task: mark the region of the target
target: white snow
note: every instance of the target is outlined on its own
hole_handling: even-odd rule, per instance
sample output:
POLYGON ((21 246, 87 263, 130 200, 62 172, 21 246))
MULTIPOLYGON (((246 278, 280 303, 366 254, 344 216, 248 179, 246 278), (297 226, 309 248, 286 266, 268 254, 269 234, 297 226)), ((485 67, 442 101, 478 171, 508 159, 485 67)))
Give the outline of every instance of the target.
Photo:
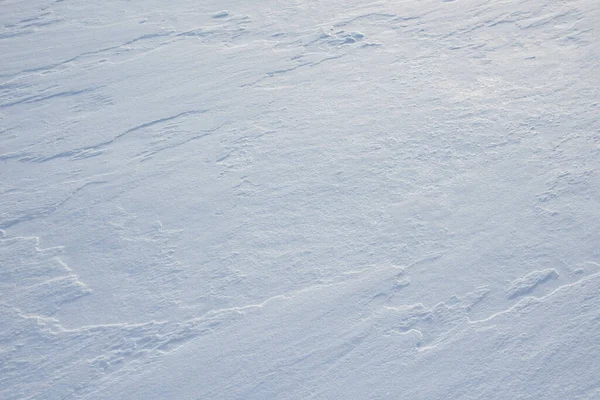
POLYGON ((446 1, 259 1, 224 0, 122 1, 4 0, 0 4, 0 399, 599 399, 600 392, 600 9, 596 0, 446 1))

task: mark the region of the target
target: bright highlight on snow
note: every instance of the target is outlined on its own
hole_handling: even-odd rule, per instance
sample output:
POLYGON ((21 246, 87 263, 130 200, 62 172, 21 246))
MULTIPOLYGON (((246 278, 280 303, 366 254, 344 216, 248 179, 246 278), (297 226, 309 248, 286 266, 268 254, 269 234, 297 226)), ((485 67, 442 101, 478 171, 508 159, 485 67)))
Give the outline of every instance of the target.
POLYGON ((600 399, 600 8, 596 0, 320 1, 120 1, 0 1, 0 399, 20 399, 358 399, 600 399))

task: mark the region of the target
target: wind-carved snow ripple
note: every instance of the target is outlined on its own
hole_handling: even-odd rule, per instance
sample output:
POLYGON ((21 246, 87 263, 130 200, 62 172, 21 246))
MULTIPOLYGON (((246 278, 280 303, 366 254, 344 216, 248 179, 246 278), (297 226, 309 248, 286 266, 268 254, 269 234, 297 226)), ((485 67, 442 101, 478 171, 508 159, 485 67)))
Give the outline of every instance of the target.
POLYGON ((435 347, 446 339, 456 327, 467 323, 470 310, 477 304, 482 301, 489 291, 488 287, 482 287, 462 296, 454 296, 447 302, 441 302, 432 307, 427 307, 421 303, 401 306, 386 306, 375 315, 377 328, 385 335, 405 335, 410 334, 415 337, 417 347, 422 350, 435 347))
MULTIPOLYGON (((138 125, 119 133, 111 138, 97 143, 70 149, 51 154, 45 153, 35 153, 28 151, 4 154, 0 154, 0 161, 15 159, 20 162, 42 163, 64 158, 72 160, 79 160, 98 156, 103 154, 111 146, 130 135, 149 130, 158 126, 165 126, 168 128, 172 128, 178 124, 187 117, 205 114, 209 110, 187 110, 174 115, 160 118, 138 125)), ((220 128, 220 126, 207 131, 204 130, 196 134, 191 134, 178 143, 168 145, 153 151, 149 150, 137 155, 146 157, 166 148, 174 147, 204 137, 220 128)), ((159 141, 163 142, 171 136, 162 136, 159 141)))
POLYGON ((0 270, 0 277, 1 299, 3 304, 9 304, 28 314, 39 314, 49 316, 55 313, 62 303, 68 302, 90 293, 90 289, 83 283, 79 281, 76 275, 58 257, 62 252, 61 248, 38 249, 39 238, 33 237, 25 237, 7 238, 2 230, 0 232, 0 256, 3 266, 0 270))
POLYGON ((370 46, 375 44, 365 42, 365 34, 358 31, 350 31, 342 30, 332 27, 328 29, 319 29, 318 32, 302 33, 294 35, 283 32, 278 32, 271 35, 271 39, 275 41, 273 48, 290 50, 294 52, 301 48, 301 53, 286 57, 277 68, 265 72, 265 75, 249 83, 243 84, 242 87, 248 87, 253 86, 267 79, 290 73, 303 68, 312 68, 327 62, 333 61, 341 58, 345 56, 344 48, 352 49, 358 47, 370 46))
POLYGON ((103 325, 92 325, 66 329, 54 316, 63 304, 74 301, 92 292, 59 257, 64 250, 60 247, 44 249, 39 248, 39 239, 35 237, 6 237, 4 231, 0 231, 0 257, 3 261, 0 271, 0 397, 7 400, 18 399, 65 398, 69 396, 89 393, 119 375, 128 374, 194 337, 207 334, 220 325, 234 320, 244 315, 243 309, 222 310, 181 322, 161 322, 151 321, 139 324, 124 323, 103 325), (60 383, 67 376, 78 385, 74 387, 60 383), (50 387, 46 384, 51 381, 56 383, 50 387))
POLYGON ((29 35, 35 32, 36 28, 48 27, 64 21, 64 18, 60 17, 55 17, 52 12, 46 11, 48 12, 40 12, 40 14, 36 16, 23 19, 15 23, 3 25, 5 30, 6 31, 0 32, 0 40, 5 39, 13 38, 15 37, 29 35))
POLYGON ((552 279, 557 279, 559 275, 556 269, 551 268, 543 270, 534 271, 512 282, 506 291, 508 298, 513 298, 530 293, 536 287, 552 279))
POLYGON ((383 305, 380 310, 374 312, 372 316, 376 330, 385 336, 391 337, 399 335, 404 336, 411 336, 413 341, 419 352, 429 351, 437 348, 443 344, 447 344, 474 326, 483 326, 501 316, 522 310, 532 305, 540 304, 569 289, 600 275, 598 265, 592 261, 581 265, 570 278, 565 277, 565 282, 558 286, 552 286, 538 295, 534 295, 539 287, 554 280, 558 280, 560 275, 556 269, 550 268, 531 272, 511 282, 505 289, 506 300, 510 300, 501 311, 494 312, 488 311, 487 316, 480 318, 473 318, 473 308, 478 307, 487 308, 486 303, 491 296, 492 290, 487 286, 483 286, 465 294, 452 296, 448 301, 440 302, 433 306, 428 307, 421 303, 417 303, 397 306, 383 305))

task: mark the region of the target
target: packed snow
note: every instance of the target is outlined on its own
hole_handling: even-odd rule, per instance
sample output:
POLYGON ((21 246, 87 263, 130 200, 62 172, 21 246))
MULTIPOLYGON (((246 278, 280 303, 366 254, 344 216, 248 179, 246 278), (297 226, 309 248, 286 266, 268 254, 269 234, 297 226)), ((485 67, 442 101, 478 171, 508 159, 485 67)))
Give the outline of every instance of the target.
POLYGON ((600 5, 597 0, 422 0, 170 1, 2 0, 0 8, 0 399, 35 399, 257 399, 557 399, 600 399, 600 5))

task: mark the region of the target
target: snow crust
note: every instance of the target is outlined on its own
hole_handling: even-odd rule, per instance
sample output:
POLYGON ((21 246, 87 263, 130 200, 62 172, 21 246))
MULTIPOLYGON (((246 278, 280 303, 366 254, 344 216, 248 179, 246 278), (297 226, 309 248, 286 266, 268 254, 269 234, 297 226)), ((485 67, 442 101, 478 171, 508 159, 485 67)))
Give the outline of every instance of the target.
POLYGON ((595 0, 320 1, 96 1, 0 1, 0 399, 600 399, 600 8, 595 0))

